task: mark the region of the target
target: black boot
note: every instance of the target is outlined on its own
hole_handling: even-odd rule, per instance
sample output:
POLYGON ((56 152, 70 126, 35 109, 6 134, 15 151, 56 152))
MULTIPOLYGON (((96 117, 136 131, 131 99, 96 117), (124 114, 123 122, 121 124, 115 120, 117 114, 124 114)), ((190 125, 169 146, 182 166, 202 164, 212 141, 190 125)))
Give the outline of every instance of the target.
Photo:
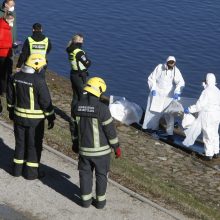
POLYGON ((92 202, 92 197, 91 199, 84 201, 85 200, 81 200, 81 206, 84 208, 89 208, 92 202))
POLYGON ((106 204, 106 200, 102 201, 97 201, 94 197, 92 200, 92 204, 95 208, 99 209, 103 209, 104 208, 106 204))
POLYGON ((23 164, 14 164, 13 169, 12 175, 15 177, 19 177, 22 176, 23 166, 23 164))
POLYGON ((168 135, 167 137, 167 141, 172 142, 174 141, 174 139, 173 135, 168 135))
POLYGON ((214 154, 213 157, 215 159, 220 158, 220 154, 218 153, 219 154, 214 154))

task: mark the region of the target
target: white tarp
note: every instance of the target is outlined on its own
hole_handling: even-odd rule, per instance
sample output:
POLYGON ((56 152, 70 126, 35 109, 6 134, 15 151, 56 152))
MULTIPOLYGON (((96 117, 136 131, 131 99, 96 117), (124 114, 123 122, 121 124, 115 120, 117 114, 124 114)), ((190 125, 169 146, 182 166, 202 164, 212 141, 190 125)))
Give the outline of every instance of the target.
POLYGON ((121 122, 127 125, 129 125, 133 123, 139 123, 141 119, 143 112, 142 108, 138 105, 135 103, 128 101, 125 97, 113 96, 111 94, 110 98, 109 107, 112 117, 121 122))
POLYGON ((184 132, 186 136, 186 137, 183 142, 184 145, 188 147, 193 145, 196 140, 200 134, 202 130, 202 124, 201 115, 203 114, 199 114, 199 115, 188 128, 185 129, 184 132))
POLYGON ((193 123, 195 121, 195 117, 191 114, 190 113, 188 114, 184 114, 183 116, 182 123, 182 127, 185 129, 189 128, 193 123))

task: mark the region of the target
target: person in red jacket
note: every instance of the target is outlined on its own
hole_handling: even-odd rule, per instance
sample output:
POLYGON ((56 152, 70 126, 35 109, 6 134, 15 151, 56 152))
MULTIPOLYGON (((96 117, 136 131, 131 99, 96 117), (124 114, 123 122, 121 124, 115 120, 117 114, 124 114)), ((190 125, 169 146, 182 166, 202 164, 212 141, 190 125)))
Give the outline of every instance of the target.
MULTIPOLYGON (((11 29, 13 25, 14 17, 12 13, 8 12, 1 18, 0 19, 0 96, 1 96, 6 93, 7 84, 9 76, 10 75, 12 74, 12 61, 10 57, 11 57, 12 53, 12 38, 11 29)), ((2 108, 1 99, 0 97, 0 113, 2 112, 2 108)))

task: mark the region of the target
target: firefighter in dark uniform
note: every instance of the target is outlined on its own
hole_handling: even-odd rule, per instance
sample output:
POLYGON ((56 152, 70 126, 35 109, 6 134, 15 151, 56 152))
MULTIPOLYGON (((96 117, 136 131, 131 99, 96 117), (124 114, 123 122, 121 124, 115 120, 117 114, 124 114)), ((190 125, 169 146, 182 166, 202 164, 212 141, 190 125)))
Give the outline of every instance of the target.
POLYGON ((35 73, 46 65, 46 61, 44 56, 37 54, 33 54, 28 59, 26 63, 22 67, 21 71, 14 74, 9 83, 7 91, 7 102, 9 114, 9 118, 14 121, 15 146, 13 175, 17 177, 22 175, 29 180, 40 178, 41 173, 39 173, 39 165, 41 157, 42 148, 44 132, 44 125, 45 117, 48 121, 48 129, 53 128, 54 124, 55 116, 49 91, 46 83, 44 79, 35 73))
MULTIPOLYGON (((28 57, 32 54, 42 54, 46 59, 46 56, 50 51, 52 47, 50 39, 43 34, 42 33, 42 25, 39 23, 35 23, 33 26, 33 32, 32 36, 28 37, 25 41, 23 46, 22 51, 18 59, 18 61, 16 67, 16 72, 18 72, 20 71, 23 64, 27 61, 28 57)), ((40 72, 41 76, 43 76, 45 79, 45 73, 47 65, 45 65, 40 72)))
POLYGON ((73 93, 73 99, 72 103, 73 105, 77 103, 77 102, 80 98, 83 92, 83 88, 86 82, 88 74, 88 68, 91 64, 91 62, 88 58, 85 52, 81 49, 82 47, 83 42, 84 38, 81 34, 75 34, 72 39, 69 43, 66 49, 66 50, 68 54, 69 60, 71 67, 70 77, 72 85, 73 93))
POLYGON ((72 136, 73 145, 72 147, 74 152, 79 154, 79 161, 78 165, 80 181, 81 198, 83 207, 89 207, 91 203, 98 209, 104 208, 106 201, 107 175, 109 170, 111 151, 113 149, 117 158, 121 156, 121 151, 115 127, 108 106, 100 101, 101 94, 106 91, 106 85, 103 79, 98 77, 94 77, 88 80, 87 84, 84 88, 84 92, 80 101, 74 106, 72 106, 72 115, 73 121, 70 127, 72 136), (93 170, 95 170, 96 180, 96 197, 92 198, 93 170))

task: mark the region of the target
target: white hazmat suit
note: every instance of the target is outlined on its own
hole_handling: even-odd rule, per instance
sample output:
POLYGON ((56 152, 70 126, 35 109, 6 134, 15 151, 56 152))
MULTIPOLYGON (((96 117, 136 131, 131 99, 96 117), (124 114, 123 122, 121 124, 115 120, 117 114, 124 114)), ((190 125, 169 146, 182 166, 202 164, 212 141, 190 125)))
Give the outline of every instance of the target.
MULTIPOLYGON (((209 72, 206 76, 206 84, 204 89, 195 105, 188 107, 188 112, 190 113, 194 113, 199 112, 199 115, 196 122, 194 123, 198 123, 198 119, 201 129, 203 136, 203 140, 205 148, 205 155, 208 157, 213 157, 213 155, 218 154, 219 154, 219 135, 218 131, 220 120, 220 90, 215 86, 216 84, 216 79, 214 74, 209 72)), ((183 143, 186 142, 186 141, 188 137, 186 135, 186 138, 183 143)), ((192 136, 191 132, 189 132, 189 136, 192 136)))
POLYGON ((170 104, 173 99, 174 95, 176 94, 180 95, 182 90, 185 85, 184 80, 180 71, 175 65, 171 69, 169 68, 167 64, 170 61, 174 61, 174 65, 176 60, 172 55, 167 58, 167 63, 158 65, 154 70, 148 77, 148 84, 150 91, 148 98, 147 106, 144 120, 142 128, 147 129, 158 130, 159 126, 160 117, 164 116, 167 125, 166 129, 167 135, 173 135, 174 125, 174 116, 171 114, 164 114, 164 111, 169 104, 170 104), (152 91, 155 91, 156 95, 152 96, 152 91))

